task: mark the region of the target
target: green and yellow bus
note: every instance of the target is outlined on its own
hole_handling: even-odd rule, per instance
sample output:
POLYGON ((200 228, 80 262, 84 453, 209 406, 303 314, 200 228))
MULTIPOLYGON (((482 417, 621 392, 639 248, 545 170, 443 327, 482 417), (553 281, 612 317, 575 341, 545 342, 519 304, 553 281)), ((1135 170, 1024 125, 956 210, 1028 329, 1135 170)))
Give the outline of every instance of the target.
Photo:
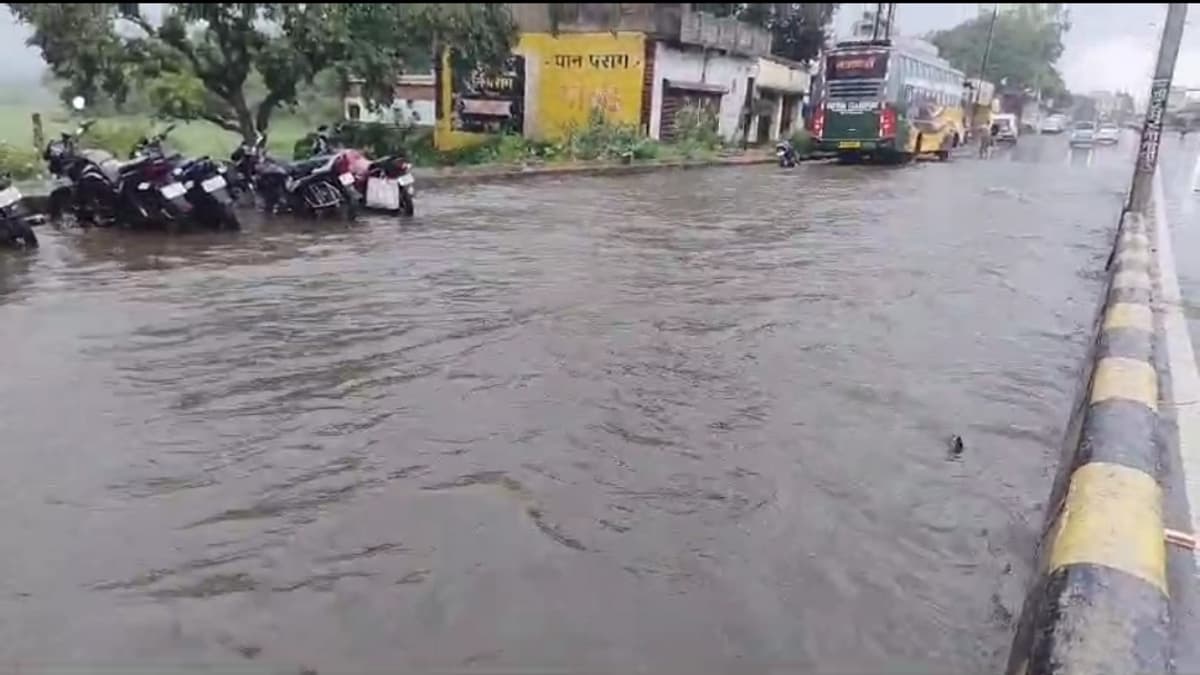
POLYGON ((825 53, 820 103, 813 117, 812 130, 821 150, 836 153, 843 160, 906 161, 921 155, 931 155, 944 160, 965 139, 964 102, 964 75, 938 56, 936 48, 925 42, 896 43, 892 40, 842 42, 825 53))

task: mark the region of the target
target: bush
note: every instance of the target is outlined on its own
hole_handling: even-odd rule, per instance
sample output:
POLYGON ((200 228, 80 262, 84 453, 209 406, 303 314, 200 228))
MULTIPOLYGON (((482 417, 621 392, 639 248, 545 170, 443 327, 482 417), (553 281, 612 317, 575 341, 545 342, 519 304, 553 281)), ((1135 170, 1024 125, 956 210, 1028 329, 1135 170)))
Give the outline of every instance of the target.
POLYGON ((680 145, 703 149, 712 150, 721 146, 722 140, 718 132, 718 121, 716 112, 708 106, 686 105, 675 113, 675 138, 680 145))
POLYGON ((8 174, 13 178, 18 180, 34 178, 40 175, 43 171, 44 165, 39 152, 31 148, 20 147, 5 143, 0 143, 0 173, 8 174))
POLYGON ((639 129, 633 125, 623 124, 609 121, 601 108, 594 108, 589 115, 588 123, 583 127, 570 130, 562 147, 562 154, 568 158, 581 160, 648 159, 658 156, 659 150, 657 142, 642 135, 639 129))
POLYGON ((102 120, 95 123, 82 137, 81 144, 85 147, 105 150, 120 158, 127 158, 139 139, 152 135, 153 131, 148 123, 137 121, 102 120))
POLYGON ((814 144, 811 135, 806 129, 801 128, 794 131, 790 137, 790 141, 797 155, 802 157, 811 154, 814 150, 814 144))

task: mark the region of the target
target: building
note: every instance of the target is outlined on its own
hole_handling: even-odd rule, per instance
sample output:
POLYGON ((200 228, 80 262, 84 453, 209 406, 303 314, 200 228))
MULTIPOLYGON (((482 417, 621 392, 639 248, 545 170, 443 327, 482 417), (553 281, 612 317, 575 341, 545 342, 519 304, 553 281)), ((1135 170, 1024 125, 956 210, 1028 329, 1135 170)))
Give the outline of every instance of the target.
POLYGON ((435 119, 435 102, 436 96, 435 77, 433 73, 411 74, 399 76, 394 87, 392 103, 388 107, 371 108, 364 96, 362 79, 352 79, 347 83, 346 92, 343 98, 343 116, 345 120, 356 121, 379 122, 416 126, 433 126, 435 119))
POLYGON ((809 100, 812 83, 812 75, 809 68, 799 63, 773 56, 763 56, 758 59, 754 79, 755 97, 754 114, 749 131, 749 138, 753 141, 762 144, 789 137, 793 132, 803 127, 802 113, 805 102, 809 100))
POLYGON ((720 134, 730 142, 756 130, 761 118, 768 118, 766 136, 775 136, 793 116, 806 76, 779 75, 778 68, 793 69, 797 64, 760 65, 770 51, 771 33, 730 18, 719 18, 693 10, 690 3, 513 3, 510 7, 520 35, 512 57, 501 73, 456 72, 450 51, 439 63, 436 138, 437 147, 447 149, 479 142, 490 133, 517 133, 540 140, 562 139, 600 112, 608 122, 628 125, 655 139, 669 140, 675 134, 675 122, 682 109, 710 111, 720 134), (760 72, 768 72, 763 86, 755 85, 760 72), (747 116, 752 108, 763 115, 747 116))

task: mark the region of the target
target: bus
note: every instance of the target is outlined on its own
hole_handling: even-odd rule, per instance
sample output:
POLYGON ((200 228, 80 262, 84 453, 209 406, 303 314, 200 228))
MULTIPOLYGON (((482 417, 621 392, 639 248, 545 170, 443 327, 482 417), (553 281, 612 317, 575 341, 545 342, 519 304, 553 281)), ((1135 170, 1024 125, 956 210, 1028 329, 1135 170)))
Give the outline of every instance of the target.
POLYGON ((820 102, 813 117, 812 130, 819 150, 836 153, 842 160, 873 160, 887 162, 904 162, 922 155, 948 159, 951 151, 965 140, 964 99, 964 74, 939 57, 933 44, 917 41, 902 43, 890 39, 884 40, 842 42, 825 53, 820 102))

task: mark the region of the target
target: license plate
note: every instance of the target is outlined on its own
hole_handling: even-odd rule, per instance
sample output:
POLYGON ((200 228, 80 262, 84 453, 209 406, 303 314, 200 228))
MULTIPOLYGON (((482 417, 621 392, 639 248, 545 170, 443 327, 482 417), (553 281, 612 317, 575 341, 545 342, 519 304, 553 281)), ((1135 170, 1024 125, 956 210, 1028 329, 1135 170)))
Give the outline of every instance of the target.
POLYGON ((175 199, 182 196, 186 193, 186 190, 182 184, 178 183, 171 183, 160 188, 160 192, 166 199, 175 199))
POLYGON ((21 200, 22 196, 19 190, 14 187, 10 187, 0 192, 0 208, 5 208, 21 200))
POLYGON ((841 141, 838 145, 838 149, 856 149, 861 148, 861 141, 841 141))
POLYGON ((410 174, 406 174, 401 176, 397 179, 400 186, 408 186, 414 184, 414 177, 410 174))
POLYGON ((354 176, 350 173, 344 173, 339 176, 340 183, 345 186, 351 186, 355 181, 354 176))
POLYGON ((201 186, 204 191, 210 193, 226 187, 227 184, 225 179, 220 176, 214 176, 201 182, 201 186))

